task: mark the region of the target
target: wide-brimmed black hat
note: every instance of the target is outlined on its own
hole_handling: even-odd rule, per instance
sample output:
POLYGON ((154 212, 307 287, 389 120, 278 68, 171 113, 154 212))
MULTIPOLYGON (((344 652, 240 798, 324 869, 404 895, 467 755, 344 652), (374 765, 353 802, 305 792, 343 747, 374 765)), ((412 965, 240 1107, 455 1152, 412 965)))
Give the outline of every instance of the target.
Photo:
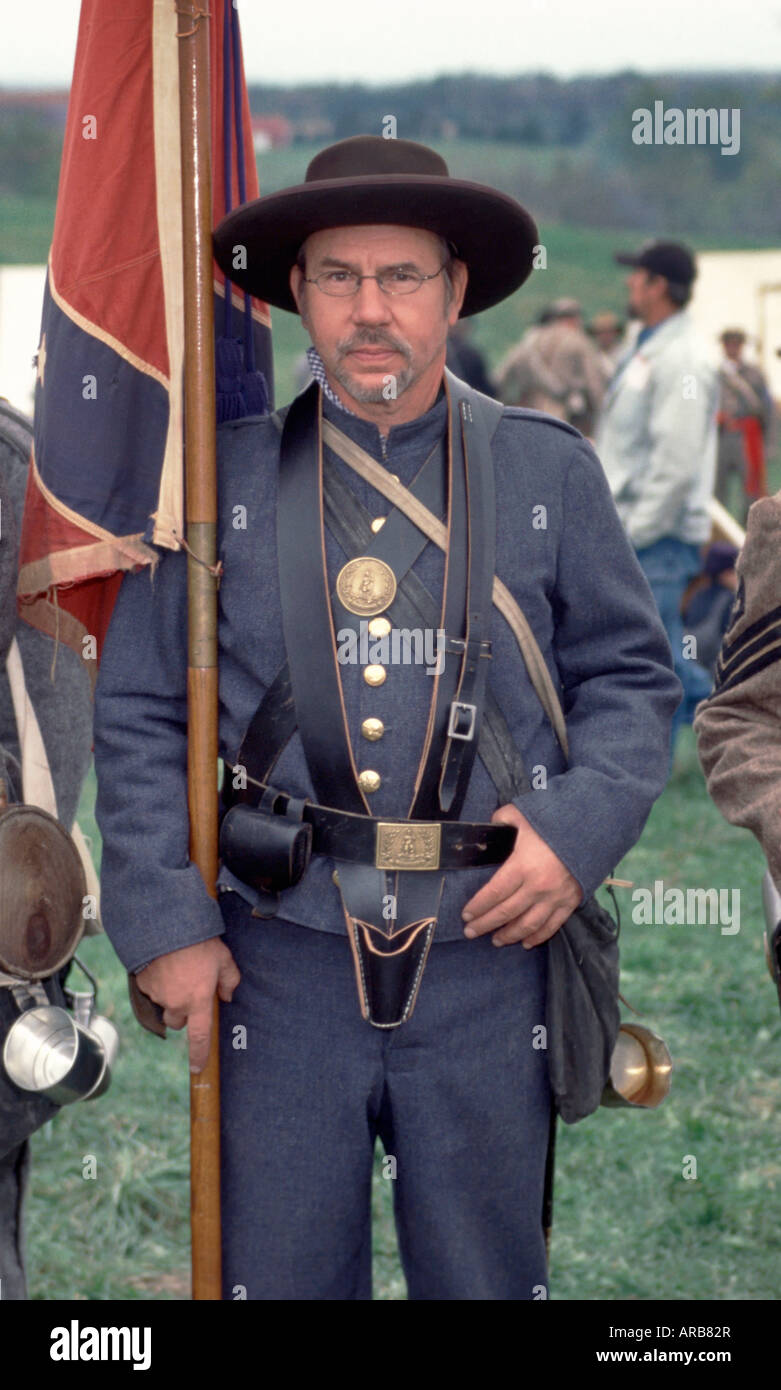
POLYGON ((302 244, 311 233, 333 227, 379 224, 421 228, 444 237, 467 266, 470 275, 461 316, 468 316, 493 306, 516 290, 531 273, 538 232, 532 216, 514 199, 490 187, 451 178, 445 161, 434 150, 412 141, 360 135, 331 145, 314 157, 308 166, 305 183, 256 199, 233 210, 214 231, 215 258, 226 276, 238 287, 277 307, 298 312, 289 287, 289 274, 302 244), (246 268, 235 269, 236 247, 246 248, 246 268))

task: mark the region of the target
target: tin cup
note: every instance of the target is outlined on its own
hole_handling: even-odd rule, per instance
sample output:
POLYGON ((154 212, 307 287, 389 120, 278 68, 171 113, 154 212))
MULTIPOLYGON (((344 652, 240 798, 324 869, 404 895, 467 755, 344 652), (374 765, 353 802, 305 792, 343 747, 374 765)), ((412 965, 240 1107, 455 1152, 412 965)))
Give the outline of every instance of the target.
MULTIPOLYGON (((15 1021, 7 1034, 3 1050, 3 1062, 9 1078, 21 1089, 42 1094, 59 1106, 94 1097, 106 1089, 109 1079, 108 1046, 92 1025, 87 1029, 66 1010, 57 1006, 40 1006, 26 1011, 15 1021)), ((116 1035, 116 1031, 107 1020, 101 1020, 116 1035)))
POLYGON ((98 1085, 84 1099, 95 1099, 105 1093, 110 1083, 119 1048, 119 1034, 114 1024, 106 1017, 96 1012, 96 990, 81 992, 66 987, 65 992, 68 1004, 78 1025, 97 1036, 103 1046, 106 1057, 106 1068, 98 1085))
POLYGON ((105 1056, 105 1066, 101 1077, 95 1088, 83 1099, 92 1101, 103 1095, 110 1085, 112 1074, 119 1049, 119 1034, 113 1023, 103 1015, 93 1014, 89 1027, 89 1031, 98 1038, 103 1048, 105 1056))
POLYGON ((612 1057, 609 1081, 602 1095, 601 1105, 611 1107, 623 1106, 645 1108, 657 1108, 669 1093, 672 1073, 672 1058, 666 1045, 660 1037, 642 1025, 622 1022, 612 1057))

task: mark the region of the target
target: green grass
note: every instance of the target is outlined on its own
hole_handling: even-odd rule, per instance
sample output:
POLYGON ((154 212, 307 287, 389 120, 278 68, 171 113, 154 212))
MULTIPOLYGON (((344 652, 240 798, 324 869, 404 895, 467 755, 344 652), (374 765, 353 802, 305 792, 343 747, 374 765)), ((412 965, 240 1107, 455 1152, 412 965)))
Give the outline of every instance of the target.
MULTIPOLYGON (((558 146, 526 146, 510 142, 467 140, 435 140, 428 143, 440 153, 447 163, 451 175, 511 190, 525 170, 547 174, 556 168, 562 159, 583 159, 584 151, 575 154, 558 146)), ((321 142, 294 144, 265 151, 258 155, 257 162, 260 191, 263 195, 304 181, 308 164, 323 146, 321 142)))
POLYGON ((753 837, 728 825, 707 797, 690 728, 681 735, 673 777, 654 808, 642 838, 616 873, 648 888, 659 878, 669 887, 721 887, 740 890, 741 924, 738 935, 722 935, 718 926, 634 926, 630 917, 631 890, 617 890, 622 909, 622 992, 646 1022, 666 1039, 676 1064, 671 1094, 658 1111, 602 1110, 574 1128, 560 1127, 555 1224, 551 1278, 556 1298, 756 1299, 776 1297, 781 1238, 776 1221, 768 1218, 781 1192, 779 1103, 781 1099, 781 1017, 763 957, 760 883, 765 864, 753 837), (682 1178, 684 1156, 697 1158, 697 1180, 682 1178))
MULTIPOLYGON (((665 1037, 676 1063, 671 1094, 657 1112, 602 1109, 575 1127, 559 1126, 551 1285, 554 1299, 775 1299, 781 1246, 777 1213, 781 1189, 781 1018, 763 958, 760 884, 764 863, 753 837, 725 823, 706 795, 690 729, 682 731, 672 779, 656 804, 640 842, 617 868, 617 875, 649 888, 659 877, 666 887, 728 887, 741 892, 741 928, 737 936, 722 935, 717 926, 636 926, 631 923, 631 889, 616 889, 622 909, 622 992, 644 1022, 665 1037), (697 1158, 697 1180, 682 1178, 684 1156, 697 1158)), ((184 1036, 171 1033, 165 1043, 143 1032, 132 1020, 123 972, 104 937, 85 941, 79 953, 100 978, 102 1006, 121 1028, 122 1047, 111 1089, 100 1101, 69 1107, 32 1139, 33 1167, 27 1214, 30 1293, 36 1299, 186 1298, 188 1294, 188 1075, 184 1036), (98 1160, 96 1180, 81 1177, 86 1154, 98 1160)), ((381 1177, 379 1150, 373 1197, 376 1300, 405 1299, 393 1228, 391 1183, 381 1177)), ((80 817, 85 833, 95 836, 92 777, 85 788, 80 817)))
POLYGON ((0 264, 46 264, 54 228, 55 198, 24 198, 5 192, 0 199, 0 264))

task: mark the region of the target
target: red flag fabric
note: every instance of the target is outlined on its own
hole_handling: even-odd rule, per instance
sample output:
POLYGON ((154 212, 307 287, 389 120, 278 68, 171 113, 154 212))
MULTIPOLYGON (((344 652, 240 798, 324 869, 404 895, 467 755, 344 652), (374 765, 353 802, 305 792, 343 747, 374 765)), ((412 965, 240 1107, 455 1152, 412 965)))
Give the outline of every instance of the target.
MULTIPOLYGON (((82 3, 42 321, 34 417, 34 442, 20 546, 19 611, 29 622, 82 652, 93 674, 123 571, 157 561, 156 545, 175 549, 184 533, 182 403, 184 354, 177 30, 194 23, 185 10, 178 15, 171 0, 127 0, 116 6, 97 0, 82 3)), ((236 11, 229 0, 213 0, 209 10, 213 224, 242 199, 257 196, 257 178, 236 11)), ((270 320, 267 306, 233 292, 230 299, 234 324, 248 310, 247 349, 271 384, 270 320)), ((224 305, 225 281, 215 263, 215 294, 224 305)))

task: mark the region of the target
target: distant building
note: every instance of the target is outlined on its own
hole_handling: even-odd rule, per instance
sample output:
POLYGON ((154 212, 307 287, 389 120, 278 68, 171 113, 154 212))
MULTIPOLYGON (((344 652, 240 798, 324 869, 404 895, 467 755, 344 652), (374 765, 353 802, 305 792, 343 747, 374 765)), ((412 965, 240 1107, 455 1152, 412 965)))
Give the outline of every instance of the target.
POLYGON ((34 366, 33 361, 39 345, 42 307, 46 273, 46 265, 2 265, 0 269, 0 397, 5 397, 16 408, 32 416, 36 371, 45 370, 45 361, 34 366))
POLYGON ((332 138, 334 134, 334 121, 326 118, 313 116, 299 119, 294 124, 294 138, 299 141, 308 142, 326 141, 332 138))
POLYGON ((253 143, 256 154, 272 148, 283 147, 291 144, 293 139, 293 128, 291 123, 284 115, 252 115, 251 122, 253 143))

